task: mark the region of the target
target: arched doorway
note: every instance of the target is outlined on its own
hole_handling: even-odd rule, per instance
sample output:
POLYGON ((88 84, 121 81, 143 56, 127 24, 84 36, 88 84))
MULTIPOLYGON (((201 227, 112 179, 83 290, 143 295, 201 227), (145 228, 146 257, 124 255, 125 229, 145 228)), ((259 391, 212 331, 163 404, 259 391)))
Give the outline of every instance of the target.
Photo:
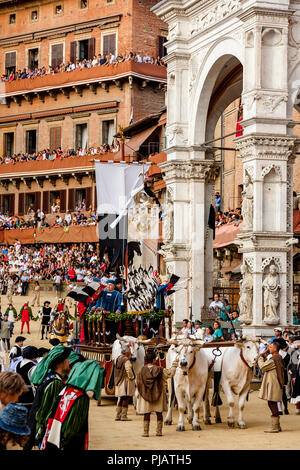
MULTIPOLYGON (((270 335, 275 324, 285 325, 291 323, 292 281, 292 246, 293 242, 292 205, 293 158, 295 138, 292 134, 291 113, 299 70, 295 69, 293 88, 288 76, 291 69, 291 57, 290 53, 291 13, 287 2, 278 10, 262 6, 258 9, 236 0, 194 3, 192 9, 189 0, 184 0, 175 8, 172 0, 165 0, 154 8, 155 13, 170 24, 167 44, 168 87, 167 160, 161 167, 174 207, 174 236, 165 248, 165 259, 168 271, 191 277, 190 287, 186 292, 175 295, 175 314, 179 320, 187 315, 189 307, 193 308, 194 318, 198 316, 202 305, 207 304, 212 288, 212 234, 207 225, 209 209, 212 199, 214 179, 219 167, 208 144, 213 139, 217 120, 230 101, 240 96, 243 107, 243 135, 235 140, 242 164, 243 180, 243 229, 238 239, 239 249, 243 256, 243 270, 247 279, 251 278, 248 304, 254 307, 244 316, 246 333, 270 335), (271 211, 279 211, 280 216, 270 220, 271 211), (269 204, 263 204, 267 193, 269 204), (271 292, 272 282, 277 293, 271 292)), ((300 49, 297 42, 294 52, 298 59, 300 49)), ((298 32, 300 22, 296 20, 298 32)))

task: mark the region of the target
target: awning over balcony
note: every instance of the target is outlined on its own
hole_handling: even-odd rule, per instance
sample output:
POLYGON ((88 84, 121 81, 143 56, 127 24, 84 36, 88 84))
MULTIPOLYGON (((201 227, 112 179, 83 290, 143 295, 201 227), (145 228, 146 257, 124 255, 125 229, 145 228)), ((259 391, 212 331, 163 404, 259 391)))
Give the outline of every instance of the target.
POLYGON ((132 138, 128 141, 130 142, 125 142, 125 155, 128 156, 133 156, 135 152, 138 152, 139 148, 156 129, 158 126, 157 124, 153 126, 131 137, 132 138))
MULTIPOLYGON (((219 248, 227 246, 233 243, 237 237, 238 233, 240 233, 242 225, 242 221, 237 227, 235 224, 226 224, 216 228, 215 239, 213 243, 213 248, 219 248)), ((295 235, 300 235, 300 210, 293 210, 293 231, 295 235)))

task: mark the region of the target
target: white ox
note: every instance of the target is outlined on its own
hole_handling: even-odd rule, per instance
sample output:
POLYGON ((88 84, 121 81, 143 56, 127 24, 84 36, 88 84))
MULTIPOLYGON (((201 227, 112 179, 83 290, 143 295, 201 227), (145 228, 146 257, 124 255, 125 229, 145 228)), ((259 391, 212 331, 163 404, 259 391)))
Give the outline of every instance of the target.
POLYGON ((130 360, 132 361, 133 369, 136 376, 141 369, 144 365, 145 350, 143 345, 141 341, 137 338, 132 336, 126 336, 120 337, 117 333, 117 339, 114 341, 112 349, 112 359, 114 363, 117 358, 122 354, 121 349, 121 343, 126 342, 129 346, 131 354, 130 360))
MULTIPOLYGON (((192 425, 192 430, 200 430, 199 418, 199 414, 207 381, 208 373, 208 361, 206 356, 201 349, 201 341, 192 339, 172 339, 168 342, 172 344, 167 354, 166 361, 166 367, 169 368, 177 357, 179 362, 176 372, 173 378, 175 393, 178 405, 179 418, 176 431, 185 431, 184 422, 184 413, 187 408, 188 412, 188 420, 192 425)), ((172 424, 172 382, 168 379, 169 401, 168 413, 165 420, 165 424, 172 424)))
MULTIPOLYGON (((116 359, 122 354, 121 349, 121 343, 126 342, 129 346, 131 354, 131 358, 133 369, 136 378, 138 373, 144 365, 145 351, 143 344, 148 344, 151 340, 142 340, 132 336, 126 336, 120 337, 117 333, 116 338, 118 338, 114 341, 112 349, 112 360, 114 364, 116 359)), ((133 398, 133 403, 136 409, 137 393, 137 388, 135 395, 133 398)))
MULTIPOLYGON (((222 353, 216 360, 211 369, 211 372, 221 371, 221 378, 220 383, 226 398, 229 408, 229 413, 227 421, 229 427, 234 427, 234 395, 238 395, 238 403, 239 411, 237 423, 242 430, 246 428, 243 416, 243 412, 246 398, 250 388, 250 384, 253 377, 255 364, 259 354, 259 343, 265 341, 255 338, 247 337, 239 339, 233 347, 220 347, 219 349, 222 353)), ((207 386, 205 397, 205 418, 204 423, 211 424, 209 418, 210 414, 209 399, 207 386)), ((213 350, 209 348, 204 349, 209 365, 211 364, 214 358, 213 354, 213 350)), ((216 409, 216 422, 221 422, 219 407, 217 404, 216 409)))

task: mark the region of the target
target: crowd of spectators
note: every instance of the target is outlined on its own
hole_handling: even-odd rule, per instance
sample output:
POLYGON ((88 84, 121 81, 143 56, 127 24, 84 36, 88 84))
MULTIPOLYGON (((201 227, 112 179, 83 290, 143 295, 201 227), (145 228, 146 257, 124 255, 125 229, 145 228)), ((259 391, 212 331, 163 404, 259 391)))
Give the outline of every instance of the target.
POLYGON ((19 70, 6 75, 4 73, 1 77, 2 82, 22 79, 33 78, 45 75, 54 74, 62 72, 66 72, 99 66, 116 65, 122 62, 132 61, 134 62, 164 66, 166 65, 163 59, 159 57, 151 57, 147 55, 131 52, 124 55, 120 54, 116 56, 115 54, 103 55, 102 54, 94 55, 93 59, 88 59, 78 60, 75 62, 62 63, 56 67, 48 66, 50 67, 43 66, 39 68, 30 69, 24 68, 23 71, 19 70))
POLYGON ((20 284, 32 281, 49 280, 59 284, 64 281, 73 282, 86 282, 106 280, 105 273, 109 265, 103 261, 100 265, 97 255, 97 251, 96 244, 91 243, 71 244, 54 244, 22 245, 16 241, 15 245, 2 248, 0 254, 0 294, 6 294, 8 281, 12 279, 14 283, 13 288, 13 293, 17 294, 20 290, 20 284))
POLYGON ((15 215, 3 214, 0 215, 0 230, 20 229, 35 228, 42 229, 45 227, 56 227, 83 226, 96 225, 97 217, 96 212, 93 211, 91 206, 87 207, 85 200, 77 203, 73 213, 68 209, 65 214, 60 214, 60 207, 59 202, 54 201, 50 208, 50 213, 56 217, 50 221, 41 209, 35 210, 32 205, 29 206, 26 218, 15 215))
POLYGON ((234 209, 236 210, 231 210, 224 212, 220 211, 216 212, 216 227, 218 227, 227 224, 232 224, 237 226, 242 222, 241 209, 239 208, 234 209))
POLYGON ((0 164, 14 164, 22 162, 48 160, 61 159, 78 157, 88 155, 92 155, 110 153, 115 153, 119 151, 120 147, 118 141, 113 145, 104 144, 100 146, 89 147, 88 149, 84 148, 70 149, 63 151, 60 147, 54 150, 46 149, 31 154, 25 153, 14 154, 10 156, 8 155, 0 158, 0 164))
POLYGON ((220 192, 216 192, 215 197, 215 210, 216 208, 215 216, 215 226, 218 227, 227 224, 233 224, 237 226, 242 222, 241 208, 237 208, 233 210, 229 209, 229 210, 225 212, 221 211, 221 197, 219 193, 220 192))

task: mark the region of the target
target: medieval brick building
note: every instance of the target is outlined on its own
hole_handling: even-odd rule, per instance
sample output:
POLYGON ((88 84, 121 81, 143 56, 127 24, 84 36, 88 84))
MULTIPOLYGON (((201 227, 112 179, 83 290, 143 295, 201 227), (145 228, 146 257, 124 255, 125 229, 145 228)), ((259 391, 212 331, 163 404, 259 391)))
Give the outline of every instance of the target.
MULTIPOLYGON (((166 68, 157 64, 129 61, 42 75, 36 77, 0 82, 0 156, 35 153, 44 149, 51 150, 59 148, 64 152, 83 148, 83 154, 90 148, 94 148, 93 158, 97 158, 96 150, 103 144, 112 144, 119 126, 127 127, 131 119, 136 121, 163 108, 165 103, 166 68)), ((55 68, 59 65, 87 61, 99 56, 127 56, 130 52, 155 58, 164 54, 163 44, 167 33, 166 25, 149 10, 157 1, 121 0, 79 0, 35 1, 31 2, 4 0, 0 6, 0 72, 8 77, 24 69, 55 68)), ((60 212, 73 211, 77 202, 83 199, 95 209, 95 182, 92 158, 88 154, 69 158, 42 161, 27 161, 0 165, 0 210, 24 216, 30 206, 49 214, 53 200, 60 199, 60 212)), ((116 158, 117 154, 111 154, 110 159, 116 158)))

